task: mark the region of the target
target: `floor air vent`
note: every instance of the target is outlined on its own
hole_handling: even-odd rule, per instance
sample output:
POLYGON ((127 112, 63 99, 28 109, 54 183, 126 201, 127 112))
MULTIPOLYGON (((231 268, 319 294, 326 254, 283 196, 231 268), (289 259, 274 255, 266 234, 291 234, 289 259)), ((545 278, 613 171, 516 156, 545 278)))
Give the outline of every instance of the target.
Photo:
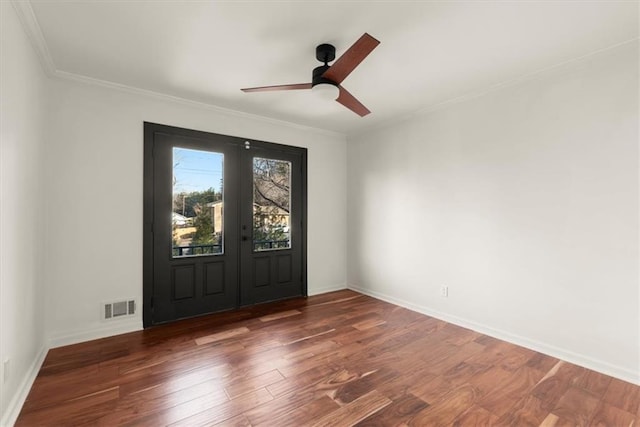
POLYGON ((105 303, 103 306, 103 319, 106 320, 114 319, 122 317, 130 316, 135 314, 136 305, 135 300, 124 300, 126 301, 121 301, 109 303, 105 303))

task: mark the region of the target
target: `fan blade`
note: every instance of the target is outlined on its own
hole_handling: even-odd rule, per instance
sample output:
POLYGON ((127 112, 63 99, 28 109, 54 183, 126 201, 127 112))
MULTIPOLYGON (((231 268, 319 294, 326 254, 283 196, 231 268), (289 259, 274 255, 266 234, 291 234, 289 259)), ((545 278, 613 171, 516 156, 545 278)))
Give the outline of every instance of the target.
POLYGON ((335 62, 322 76, 338 84, 340 84, 380 43, 380 42, 368 34, 366 33, 359 39, 340 57, 335 62))
POLYGON ((360 116, 363 117, 370 113, 370 111, 342 86, 338 86, 339 88, 339 95, 336 101, 340 103, 360 116))
POLYGON ((276 91, 291 90, 312 89, 312 83, 304 83, 302 84, 293 84, 281 85, 258 87, 250 88, 246 88, 240 89, 244 92, 255 92, 276 91))

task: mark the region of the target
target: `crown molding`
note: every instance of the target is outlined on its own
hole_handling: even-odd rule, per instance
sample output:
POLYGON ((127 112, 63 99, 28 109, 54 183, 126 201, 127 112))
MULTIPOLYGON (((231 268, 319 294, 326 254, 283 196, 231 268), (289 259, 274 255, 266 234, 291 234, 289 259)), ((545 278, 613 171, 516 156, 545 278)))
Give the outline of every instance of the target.
POLYGON ((56 67, 41 29, 29 0, 10 0, 22 25, 36 52, 39 60, 47 76, 54 78, 113 89, 137 95, 208 110, 227 115, 251 120, 316 134, 346 139, 345 133, 299 124, 283 120, 240 111, 218 106, 214 104, 198 101, 117 83, 59 70, 56 67))
POLYGON ((186 106, 214 111, 221 114, 270 124, 322 135, 341 138, 346 138, 346 134, 338 132, 295 123, 287 121, 240 111, 218 106, 210 103, 202 102, 167 94, 109 81, 90 77, 65 71, 55 70, 51 76, 55 78, 93 86, 97 86, 158 100, 181 104, 186 106))
POLYGON ((358 137, 405 122, 414 118, 419 117, 505 89, 529 81, 541 78, 548 72, 580 62, 598 54, 638 41, 639 37, 624 41, 605 48, 599 49, 578 57, 501 82, 436 104, 427 106, 366 126, 351 131, 341 132, 324 129, 260 115, 218 106, 214 104, 198 101, 86 76, 59 70, 56 67, 32 7, 30 0, 10 0, 26 32, 36 51, 38 57, 46 74, 50 77, 113 89, 134 94, 212 111, 232 116, 290 128, 327 136, 349 139, 358 137))
POLYGON ((586 60, 592 57, 627 45, 639 41, 640 37, 636 37, 631 39, 620 42, 605 48, 599 49, 577 57, 531 72, 516 77, 487 87, 470 92, 460 96, 414 110, 371 125, 347 133, 347 140, 367 135, 367 134, 397 125, 415 118, 424 116, 434 112, 446 109, 452 106, 472 100, 511 87, 542 78, 548 73, 560 69, 571 66, 586 60))
POLYGON ((27 35, 36 51, 38 57, 45 72, 49 76, 54 75, 56 68, 50 53, 48 46, 29 0, 10 0, 13 7, 27 35))

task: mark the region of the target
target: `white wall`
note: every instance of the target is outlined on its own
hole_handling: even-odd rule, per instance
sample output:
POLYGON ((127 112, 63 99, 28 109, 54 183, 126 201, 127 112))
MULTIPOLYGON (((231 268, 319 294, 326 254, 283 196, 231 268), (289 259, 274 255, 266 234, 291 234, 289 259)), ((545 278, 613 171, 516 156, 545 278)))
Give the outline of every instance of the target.
POLYGON ((47 80, 9 2, 0 2, 1 21, 0 172, 0 361, 11 358, 10 378, 0 378, 0 426, 14 419, 49 344, 58 345, 140 328, 142 320, 107 324, 99 321, 99 303, 123 297, 142 298, 142 153, 143 121, 309 147, 309 293, 344 287, 347 279, 354 288, 638 383, 639 378, 638 201, 638 43, 633 43, 543 74, 537 78, 382 129, 351 138, 346 149, 344 137, 153 96, 60 79, 47 80), (439 285, 449 285, 450 298, 438 297, 439 285))
POLYGON ((46 167, 46 184, 49 207, 47 218, 49 247, 49 256, 46 264, 48 292, 47 326, 54 346, 141 327, 141 315, 132 321, 100 322, 100 302, 132 297, 142 302, 143 121, 147 121, 198 130, 263 140, 308 148, 308 288, 310 294, 346 287, 346 137, 219 111, 221 110, 72 81, 52 80, 52 104, 46 167))
POLYGON ((349 139, 348 146, 348 276, 350 287, 495 335, 634 382, 640 382, 639 356, 638 145, 638 41, 541 74, 512 86, 349 139), (449 298, 438 296, 441 283, 449 286, 449 298))
POLYGON ((44 113, 47 100, 44 73, 32 48, 10 3, 0 1, 0 256, 0 425, 10 424, 16 417, 30 385, 30 378, 35 375, 44 355, 43 296, 44 291, 42 269, 45 242, 44 213, 46 206, 42 189, 42 155, 44 148, 44 113), (5 378, 1 363, 10 358, 8 374, 5 378))

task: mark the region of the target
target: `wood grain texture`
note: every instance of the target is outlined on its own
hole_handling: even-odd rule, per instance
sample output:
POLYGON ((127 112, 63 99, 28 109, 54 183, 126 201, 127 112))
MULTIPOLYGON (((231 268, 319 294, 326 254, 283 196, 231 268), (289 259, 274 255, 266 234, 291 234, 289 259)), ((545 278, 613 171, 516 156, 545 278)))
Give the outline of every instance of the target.
POLYGON ((391 425, 401 425, 407 423, 415 414, 428 407, 427 403, 413 395, 409 393, 404 395, 393 401, 386 407, 361 421, 356 424, 359 427, 371 427, 391 425))
POLYGON ((249 333, 249 329, 245 327, 237 328, 198 338, 195 341, 197 345, 203 345, 213 343, 219 341, 224 340, 235 337, 242 334, 249 333))
POLYGON ((590 421, 590 425, 595 426, 614 426, 629 427, 634 425, 634 415, 610 405, 605 402, 601 402, 594 415, 590 421))
POLYGON ((333 65, 321 76, 339 84, 369 55, 380 43, 380 42, 370 35, 365 33, 351 46, 347 49, 343 55, 335 61, 333 65))
POLYGON ((616 379, 612 379, 604 396, 604 401, 618 408, 631 413, 635 413, 640 410, 640 388, 629 383, 616 379))
POLYGON ((294 316, 301 314, 302 313, 298 310, 289 310, 281 312, 267 315, 266 315, 259 318, 262 322, 268 322, 281 319, 284 318, 294 316))
POLYGON ((360 116, 363 117, 371 113, 371 111, 366 107, 358 100, 348 91, 343 87, 339 85, 339 95, 336 101, 354 112, 360 116))
POLYGON ((315 427, 324 427, 353 425, 390 404, 391 400, 374 390, 366 394, 354 401, 328 414, 321 418, 312 425, 315 427))
POLYGON ((17 421, 17 426, 50 426, 73 425, 100 426, 351 426, 413 426, 450 425, 559 426, 563 425, 626 426, 637 425, 640 414, 640 387, 417 313, 348 290, 273 303, 183 321, 105 339, 50 350, 17 421))
POLYGON ((302 83, 300 84, 295 84, 275 85, 259 87, 245 88, 240 89, 245 93, 257 92, 276 91, 293 90, 297 90, 312 89, 312 83, 302 83))
POLYGON ((453 422, 453 426, 465 427, 466 426, 479 426, 502 425, 525 425, 514 423, 515 424, 499 423, 496 416, 485 409, 475 405, 461 415, 453 422))
POLYGON ((588 425, 599 403, 598 399, 584 390, 571 386, 558 402, 552 412, 554 414, 570 422, 575 425, 588 425))

